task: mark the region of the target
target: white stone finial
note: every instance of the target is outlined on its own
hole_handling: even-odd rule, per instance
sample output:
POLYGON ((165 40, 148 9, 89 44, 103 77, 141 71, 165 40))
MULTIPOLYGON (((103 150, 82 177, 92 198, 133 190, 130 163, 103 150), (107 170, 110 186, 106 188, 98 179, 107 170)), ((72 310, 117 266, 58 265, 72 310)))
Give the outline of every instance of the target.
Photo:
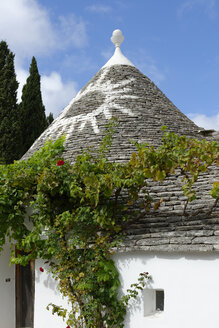
POLYGON ((122 30, 117 29, 115 31, 114 29, 111 39, 112 43, 116 46, 114 47, 120 47, 120 46, 124 39, 124 37, 121 31, 122 30))
POLYGON ((115 30, 114 30, 111 38, 112 44, 113 42, 115 46, 115 50, 114 54, 103 67, 103 68, 115 65, 125 65, 134 66, 122 53, 120 47, 120 46, 124 39, 124 37, 122 33, 119 29, 115 30))

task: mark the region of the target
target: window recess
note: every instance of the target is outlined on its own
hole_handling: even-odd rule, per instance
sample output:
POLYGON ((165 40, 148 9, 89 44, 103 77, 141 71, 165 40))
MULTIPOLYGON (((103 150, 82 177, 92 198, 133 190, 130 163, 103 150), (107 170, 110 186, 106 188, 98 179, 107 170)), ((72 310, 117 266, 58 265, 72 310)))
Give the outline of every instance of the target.
POLYGON ((163 310, 164 312, 164 290, 162 289, 145 289, 143 293, 144 293, 144 316, 147 316, 162 312, 163 310))

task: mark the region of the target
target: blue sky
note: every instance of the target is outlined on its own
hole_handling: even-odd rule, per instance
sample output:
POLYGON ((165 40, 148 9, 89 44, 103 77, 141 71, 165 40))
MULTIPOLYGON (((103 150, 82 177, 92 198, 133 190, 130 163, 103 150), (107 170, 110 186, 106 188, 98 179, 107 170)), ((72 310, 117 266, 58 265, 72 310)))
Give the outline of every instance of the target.
POLYGON ((173 103, 184 113, 195 121, 198 125, 219 130, 219 1, 213 0, 121 0, 100 1, 83 0, 79 1, 63 0, 0 0, 0 39, 7 41, 10 48, 15 54, 15 59, 17 78, 20 83, 19 98, 21 93, 21 89, 28 75, 28 71, 32 56, 36 57, 41 76, 43 100, 48 112, 52 111, 55 116, 62 110, 75 95, 106 62, 113 55, 114 47, 110 40, 113 29, 122 29, 125 39, 121 47, 122 51, 141 72, 151 78, 173 103))

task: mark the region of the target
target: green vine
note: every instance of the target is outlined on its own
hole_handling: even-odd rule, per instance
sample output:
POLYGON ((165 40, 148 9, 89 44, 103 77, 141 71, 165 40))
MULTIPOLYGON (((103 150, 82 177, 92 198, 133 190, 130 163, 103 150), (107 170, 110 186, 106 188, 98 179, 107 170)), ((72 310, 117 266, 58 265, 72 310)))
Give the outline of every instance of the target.
MULTIPOLYGON (((62 295, 68 298, 71 308, 70 312, 60 306, 50 303, 47 308, 52 308, 52 312, 62 317, 69 327, 92 328, 113 327, 122 328, 129 300, 136 297, 139 290, 143 289, 149 277, 147 273, 141 273, 138 282, 132 285, 125 296, 119 298, 118 293, 120 285, 119 274, 112 258, 114 248, 119 245, 122 239, 124 227, 130 219, 148 211, 157 209, 162 201, 154 203, 150 195, 150 191, 147 180, 163 181, 167 176, 175 174, 176 169, 180 168, 183 179, 183 191, 189 202, 196 198, 194 186, 200 173, 204 172, 213 164, 218 165, 219 143, 194 140, 164 131, 163 144, 158 148, 150 147, 146 144, 136 144, 136 151, 127 163, 110 162, 107 157, 112 142, 113 132, 116 124, 113 120, 108 126, 105 138, 103 139, 97 152, 90 150, 84 151, 72 164, 62 158, 64 149, 64 136, 55 142, 49 141, 29 159, 25 161, 16 162, 12 165, 0 166, 0 247, 2 248, 7 238, 12 243, 16 242, 16 248, 25 252, 17 255, 12 251, 11 262, 24 265, 32 259, 42 258, 49 266, 51 272, 58 283, 58 287, 62 295), (27 227, 27 218, 33 224, 31 229, 27 227), (137 201, 141 211, 135 207, 137 201), (31 212, 26 209, 31 208, 31 212)), ((218 200, 218 182, 215 182, 211 192, 212 197, 218 200)))

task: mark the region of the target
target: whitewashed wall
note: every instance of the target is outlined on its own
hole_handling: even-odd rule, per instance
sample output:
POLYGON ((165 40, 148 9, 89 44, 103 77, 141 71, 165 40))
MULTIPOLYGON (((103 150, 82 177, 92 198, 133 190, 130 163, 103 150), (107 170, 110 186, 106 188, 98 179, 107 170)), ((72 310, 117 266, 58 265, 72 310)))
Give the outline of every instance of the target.
POLYGON ((56 305, 61 305, 68 308, 67 302, 61 296, 57 288, 57 283, 52 277, 50 273, 47 273, 47 268, 43 261, 37 260, 35 263, 35 303, 34 308, 35 306, 34 317, 34 328, 46 328, 50 327, 61 328, 65 328, 67 326, 63 320, 55 314, 53 315, 51 310, 48 311, 46 308, 49 303, 53 303, 56 305), (40 272, 40 267, 43 267, 44 272, 40 272))
POLYGON ((155 255, 142 252, 131 253, 118 254, 114 256, 116 263, 121 275, 122 287, 123 291, 129 288, 130 284, 136 282, 140 272, 149 272, 153 279, 150 284, 149 288, 164 289, 165 296, 164 303, 164 311, 158 314, 148 316, 144 316, 144 310, 143 293, 140 293, 140 297, 134 302, 130 309, 126 319, 125 328, 165 328, 207 328, 219 328, 219 255, 202 254, 180 254, 159 254, 155 255))
MULTIPOLYGON (((46 272, 46 267, 42 261, 37 260, 35 264, 35 293, 34 316, 34 328, 46 328, 50 327, 61 328, 65 328, 66 325, 61 318, 56 315, 52 315, 52 311, 46 310, 46 306, 51 302, 59 305, 67 306, 66 302, 62 298, 56 288, 56 282, 52 279, 51 275, 46 272), (43 273, 38 269, 42 266, 45 270, 43 273)), ((15 328, 15 265, 11 265, 9 268, 10 252, 10 246, 7 244, 5 244, 4 249, 0 256, 0 328, 15 328), (6 280, 11 279, 7 283, 6 280)))
MULTIPOLYGON (((159 289, 163 289, 165 294, 164 307, 164 311, 158 314, 148 316, 144 316, 144 293, 140 293, 140 296, 131 306, 126 319, 125 328, 162 328, 166 327, 171 328, 219 328, 219 303, 218 299, 219 291, 219 255, 203 254, 157 254, 155 255, 142 252, 117 254, 113 257, 120 272, 123 291, 129 288, 130 284, 136 282, 140 273, 145 271, 149 272, 153 279, 150 283, 149 288, 159 289)), ((46 307, 50 302, 60 305, 67 306, 66 301, 63 300, 56 288, 56 283, 51 276, 46 273, 47 269, 42 261, 37 260, 35 267, 35 301, 34 328, 46 328, 50 327, 65 328, 66 324, 56 315, 52 315, 51 311, 47 311, 46 307), (40 266, 44 268, 44 273, 39 270, 40 266)), ((0 328, 15 328, 15 269, 14 265, 9 267, 10 248, 6 245, 3 252, 0 257, 0 328), (4 280, 10 278, 10 283, 4 280)))
POLYGON ((1 253, 0 258, 0 328, 14 328, 15 326, 15 266, 13 265, 12 264, 9 268, 10 250, 9 244, 4 246, 4 251, 1 253), (10 281, 6 282, 6 280, 10 279, 10 281))

